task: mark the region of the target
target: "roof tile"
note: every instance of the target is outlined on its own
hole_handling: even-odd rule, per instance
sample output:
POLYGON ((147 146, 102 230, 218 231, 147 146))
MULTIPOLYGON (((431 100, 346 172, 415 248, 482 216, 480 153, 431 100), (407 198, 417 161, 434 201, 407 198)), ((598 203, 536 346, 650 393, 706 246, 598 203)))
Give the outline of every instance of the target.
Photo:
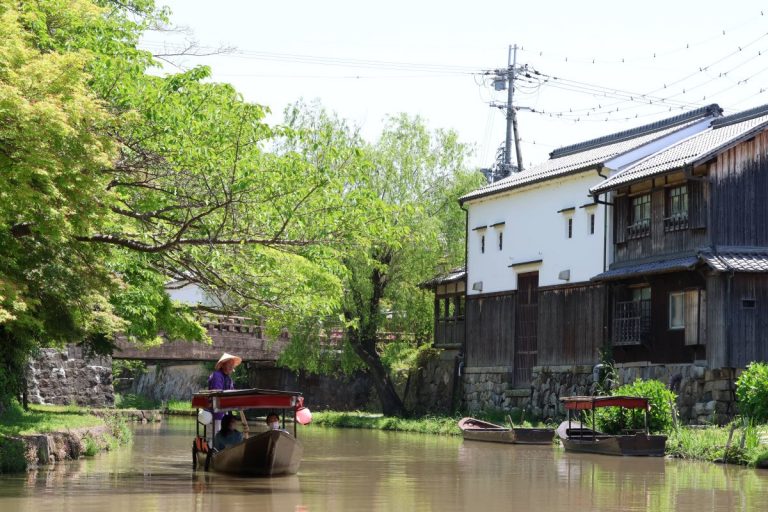
POLYGON ((592 188, 591 192, 595 194, 615 189, 628 184, 658 176, 700 161, 724 149, 743 138, 751 136, 755 132, 768 127, 768 105, 712 121, 712 126, 706 130, 694 135, 627 168, 592 188))

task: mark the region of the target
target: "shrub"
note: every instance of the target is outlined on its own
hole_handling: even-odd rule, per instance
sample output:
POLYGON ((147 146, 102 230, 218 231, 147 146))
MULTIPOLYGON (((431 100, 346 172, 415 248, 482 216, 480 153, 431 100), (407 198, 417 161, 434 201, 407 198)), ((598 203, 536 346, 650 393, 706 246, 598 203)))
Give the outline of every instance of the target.
POLYGON ((92 457, 96 455, 99 451, 99 445, 97 441, 92 436, 88 435, 83 437, 83 456, 92 457))
POLYGON ((761 362, 751 362, 739 377, 736 383, 736 396, 740 413, 754 421, 762 423, 768 422, 768 364, 761 362))
POLYGON ((25 456, 25 448, 24 444, 21 440, 0 436, 0 473, 7 473, 22 472, 26 470, 27 466, 27 462, 25 456))
MULTIPOLYGON (((649 415, 649 429, 653 432, 669 431, 674 426, 673 415, 673 405, 677 397, 675 393, 668 389, 664 383, 656 380, 646 380, 638 379, 633 383, 624 385, 611 391, 613 396, 628 396, 645 397, 649 399, 651 407, 649 415)), ((608 433, 616 434, 625 429, 644 429, 645 415, 642 410, 627 410, 615 407, 596 410, 596 420, 598 429, 608 433)))

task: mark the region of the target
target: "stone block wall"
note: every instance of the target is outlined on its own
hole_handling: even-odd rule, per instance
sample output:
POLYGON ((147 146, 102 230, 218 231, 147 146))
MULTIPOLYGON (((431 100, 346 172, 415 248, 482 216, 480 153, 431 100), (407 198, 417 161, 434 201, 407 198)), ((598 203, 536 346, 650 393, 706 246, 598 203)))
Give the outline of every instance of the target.
POLYGON ((534 367, 532 374, 532 392, 530 401, 521 405, 529 410, 533 417, 554 420, 562 418, 566 415, 565 410, 560 401, 560 397, 592 395, 596 394, 597 388, 592 366, 577 365, 577 366, 534 367))
POLYGON ((459 379, 457 380, 458 350, 438 350, 421 362, 419 368, 411 373, 404 390, 404 402, 407 410, 416 414, 451 414, 458 405, 460 400, 459 379))
POLYGON ((639 379, 654 379, 665 383, 678 395, 677 406, 681 422, 689 424, 725 424, 736 414, 735 381, 741 371, 729 368, 710 369, 702 365, 693 364, 683 365, 628 365, 616 365, 620 383, 629 383, 639 379))
MULTIPOLYGON (((538 418, 556 420, 565 417, 565 411, 560 402, 560 397, 597 394, 598 388, 596 382, 600 375, 600 369, 589 366, 556 366, 552 367, 534 367, 531 388, 512 388, 512 375, 500 371, 496 372, 468 370, 463 376, 464 394, 464 408, 469 412, 494 409, 511 411, 515 408, 524 408, 526 413, 538 418)), ((607 384, 614 388, 639 379, 653 379, 661 381, 678 394, 677 407, 681 423, 688 424, 725 424, 736 414, 735 381, 741 370, 725 368, 719 369, 709 369, 697 364, 673 365, 619 364, 615 366, 617 379, 607 384)))
POLYGON ((487 410, 501 410, 510 411, 515 408, 521 407, 526 404, 531 394, 530 388, 516 389, 512 384, 512 375, 503 367, 497 368, 466 368, 463 373, 463 391, 464 409, 469 413, 487 410))
POLYGON ((135 376, 129 391, 134 394, 145 396, 157 401, 174 400, 191 400, 192 394, 207 387, 207 379, 210 373, 202 363, 164 363, 148 364, 145 373, 135 376))
POLYGON ((30 361, 27 370, 27 395, 29 403, 64 405, 76 404, 81 406, 104 407, 114 406, 114 393, 112 379, 111 358, 107 357, 84 359, 81 350, 76 347, 70 347, 64 350, 54 349, 42 349, 38 357, 30 361))

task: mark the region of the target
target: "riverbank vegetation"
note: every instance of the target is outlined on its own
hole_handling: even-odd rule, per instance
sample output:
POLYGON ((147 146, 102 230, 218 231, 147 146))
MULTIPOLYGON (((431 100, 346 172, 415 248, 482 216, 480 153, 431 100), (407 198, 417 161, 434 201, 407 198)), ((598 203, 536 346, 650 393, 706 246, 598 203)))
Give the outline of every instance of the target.
POLYGON ((312 413, 312 425, 327 427, 369 429, 441 435, 460 435, 461 433, 457 425, 458 418, 433 416, 410 419, 363 412, 347 412, 324 411, 312 413))
MULTIPOLYGON (((68 447, 72 457, 83 456, 93 456, 102 451, 115 449, 120 446, 131 442, 133 434, 125 419, 115 412, 97 416, 90 413, 88 409, 72 406, 31 406, 29 410, 24 410, 19 404, 11 403, 0 415, 0 473, 22 472, 27 468, 29 453, 28 440, 41 435, 54 436, 68 435, 66 443, 80 444, 79 448, 68 447)), ((37 456, 37 449, 31 451, 37 456)))
POLYGON ((464 216, 455 199, 483 182, 482 174, 465 169, 469 149, 452 130, 430 130, 422 119, 401 115, 390 116, 376 142, 363 140, 357 129, 315 104, 298 103, 287 110, 282 125, 266 124, 267 107, 247 101, 228 84, 212 82, 210 69, 199 65, 179 72, 139 46, 140 39, 150 30, 174 30, 169 11, 150 0, 79 0, 35 2, 0 1, 0 66, 2 70, 4 115, 0 133, 0 164, 7 186, 0 192, 0 410, 25 393, 23 369, 37 348, 77 343, 89 354, 109 354, 119 333, 131 341, 149 346, 170 339, 208 341, 207 331, 193 307, 171 301, 163 286, 172 279, 201 287, 216 306, 206 312, 264 318, 269 337, 289 329, 292 346, 286 351, 284 365, 324 372, 330 359, 335 371, 368 368, 386 414, 405 413, 392 381, 390 364, 380 358, 380 344, 394 340, 413 346, 429 341, 433 298, 418 283, 463 261, 464 216))
POLYGON ((0 416, 0 435, 12 436, 58 432, 76 429, 106 425, 103 419, 87 413, 84 409, 74 406, 34 406, 28 411, 23 410, 19 404, 12 404, 0 416))

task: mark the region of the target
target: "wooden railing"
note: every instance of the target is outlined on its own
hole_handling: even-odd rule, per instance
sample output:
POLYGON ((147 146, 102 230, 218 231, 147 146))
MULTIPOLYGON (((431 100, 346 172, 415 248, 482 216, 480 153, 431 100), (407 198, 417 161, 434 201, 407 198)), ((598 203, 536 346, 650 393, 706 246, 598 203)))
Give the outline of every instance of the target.
POLYGON ((440 319, 435 322, 434 346, 438 348, 443 347, 454 347, 463 345, 465 337, 465 324, 464 317, 440 319))
POLYGON ((675 231, 680 230, 687 229, 689 224, 688 221, 688 214, 679 214, 664 218, 664 228, 665 232, 675 231))
POLYGON ((632 239, 641 238, 650 235, 650 220, 646 219, 627 226, 627 238, 632 239))
POLYGON ((613 327, 613 346, 639 345, 645 343, 650 332, 650 300, 616 302, 614 310, 613 327))

